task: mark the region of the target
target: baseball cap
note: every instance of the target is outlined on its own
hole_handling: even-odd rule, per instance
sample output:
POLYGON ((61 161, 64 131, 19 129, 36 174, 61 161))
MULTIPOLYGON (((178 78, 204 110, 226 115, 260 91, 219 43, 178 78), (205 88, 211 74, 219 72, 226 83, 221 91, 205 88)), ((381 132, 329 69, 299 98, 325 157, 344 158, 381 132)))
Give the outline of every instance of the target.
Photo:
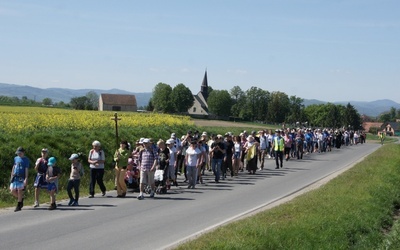
POLYGON ((172 139, 168 139, 166 142, 167 146, 169 144, 174 144, 174 140, 172 139))
POLYGON ((176 138, 176 134, 174 133, 172 133, 171 136, 171 138, 175 139, 176 138))
POLYGON ((43 152, 48 152, 48 149, 46 148, 44 148, 40 151, 43 152))
POLYGON ((150 140, 148 138, 144 138, 146 139, 143 139, 143 143, 150 143, 150 140))
POLYGON ((75 153, 71 155, 69 159, 69 160, 78 159, 79 157, 79 155, 75 153))
POLYGON ((101 146, 101 143, 99 141, 95 140, 94 142, 93 140, 92 146, 101 146))
POLYGON ((18 147, 15 153, 16 154, 25 152, 25 149, 22 147, 18 147))

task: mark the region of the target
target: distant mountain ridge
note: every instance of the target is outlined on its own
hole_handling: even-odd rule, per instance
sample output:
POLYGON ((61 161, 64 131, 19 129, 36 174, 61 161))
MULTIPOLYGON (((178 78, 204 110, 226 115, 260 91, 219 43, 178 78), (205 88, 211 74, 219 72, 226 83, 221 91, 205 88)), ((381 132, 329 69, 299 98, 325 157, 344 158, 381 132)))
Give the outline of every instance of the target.
MULTIPOLYGON (((333 104, 337 105, 341 105, 346 106, 349 102, 361 115, 365 115, 374 117, 378 116, 384 112, 385 112, 389 111, 391 107, 393 107, 397 109, 400 109, 400 104, 388 99, 384 99, 382 100, 378 100, 369 102, 363 101, 365 102, 359 101, 345 101, 333 102, 333 104)), ((312 99, 308 100, 304 100, 303 104, 306 106, 317 104, 315 105, 329 103, 327 102, 321 101, 319 100, 312 99)))
MULTIPOLYGON (((147 106, 152 94, 151 92, 136 93, 118 89, 103 90, 97 89, 80 89, 76 90, 64 88, 48 88, 44 89, 23 85, 0 83, 0 95, 21 98, 25 95, 28 99, 32 99, 37 101, 41 101, 45 98, 51 98, 53 102, 58 102, 62 101, 66 103, 70 102, 71 98, 86 95, 89 91, 93 91, 99 95, 102 93, 115 94, 132 94, 136 96, 137 104, 139 106, 147 106)), ((349 103, 354 106, 359 113, 375 117, 381 114, 381 113, 389 111, 391 107, 398 109, 400 109, 400 104, 390 100, 385 99, 383 100, 378 100, 369 102, 349 101, 333 102, 333 104, 340 104, 345 106, 349 103)), ((304 99, 303 105, 308 106, 314 104, 325 104, 326 102, 314 99, 304 99)))
POLYGON ((118 89, 103 90, 97 89, 80 89, 76 90, 64 88, 48 88, 44 89, 25 85, 20 85, 0 83, 0 95, 21 98, 25 96, 29 99, 41 102, 45 98, 51 98, 53 102, 58 102, 62 101, 65 103, 69 103, 72 98, 81 96, 85 96, 88 92, 93 91, 99 95, 103 93, 114 94, 131 94, 135 95, 138 107, 143 106, 147 106, 152 94, 151 92, 136 93, 118 89))

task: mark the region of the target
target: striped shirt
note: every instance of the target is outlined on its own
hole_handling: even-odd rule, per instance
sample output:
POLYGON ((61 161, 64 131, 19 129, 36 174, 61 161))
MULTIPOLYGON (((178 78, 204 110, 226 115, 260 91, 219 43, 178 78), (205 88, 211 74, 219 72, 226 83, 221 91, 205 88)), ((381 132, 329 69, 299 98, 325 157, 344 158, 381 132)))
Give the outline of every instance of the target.
POLYGON ((141 171, 150 171, 150 170, 153 166, 155 159, 155 155, 152 149, 149 150, 145 148, 141 151, 139 156, 140 166, 141 171))

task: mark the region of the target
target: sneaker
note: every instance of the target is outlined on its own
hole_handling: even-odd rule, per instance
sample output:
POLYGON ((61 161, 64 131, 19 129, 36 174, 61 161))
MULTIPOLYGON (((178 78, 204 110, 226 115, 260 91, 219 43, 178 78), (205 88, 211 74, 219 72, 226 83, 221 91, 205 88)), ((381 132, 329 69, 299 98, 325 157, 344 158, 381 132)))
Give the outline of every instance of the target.
POLYGON ((145 196, 141 195, 136 198, 139 200, 143 200, 145 198, 143 197, 145 196))
POLYGON ((148 197, 153 198, 154 198, 155 195, 154 192, 151 192, 150 196, 148 197))
POLYGON ((33 207, 35 208, 39 207, 39 202, 35 201, 33 207))
POLYGON ((106 194, 105 190, 103 193, 102 191, 102 196, 105 196, 106 194))
POLYGON ((55 203, 53 203, 49 206, 48 210, 55 210, 57 208, 55 203))
POLYGON ((18 203, 14 211, 14 212, 21 211, 21 205, 19 201, 18 203))
POLYGON ((79 205, 78 201, 73 201, 75 202, 71 205, 74 206, 79 206, 79 205))
POLYGON ((87 198, 94 198, 94 195, 91 195, 87 198))
POLYGON ((68 202, 68 206, 72 206, 75 201, 74 199, 70 199, 69 204, 68 202))

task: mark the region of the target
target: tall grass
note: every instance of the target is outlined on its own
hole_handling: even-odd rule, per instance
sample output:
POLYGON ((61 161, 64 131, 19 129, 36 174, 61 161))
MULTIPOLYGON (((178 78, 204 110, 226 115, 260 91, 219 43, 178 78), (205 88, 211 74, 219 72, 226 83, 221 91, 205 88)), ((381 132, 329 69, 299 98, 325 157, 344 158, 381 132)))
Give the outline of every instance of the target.
MULTIPOLYGON (((392 144, 384 146, 351 169, 320 188, 297 198, 288 203, 217 229, 191 242, 181 245, 177 249, 375 249, 381 247, 388 236, 384 233, 392 227, 394 222, 393 217, 395 211, 400 208, 400 146, 392 144)), ((394 235, 399 236, 398 232, 394 235)))

